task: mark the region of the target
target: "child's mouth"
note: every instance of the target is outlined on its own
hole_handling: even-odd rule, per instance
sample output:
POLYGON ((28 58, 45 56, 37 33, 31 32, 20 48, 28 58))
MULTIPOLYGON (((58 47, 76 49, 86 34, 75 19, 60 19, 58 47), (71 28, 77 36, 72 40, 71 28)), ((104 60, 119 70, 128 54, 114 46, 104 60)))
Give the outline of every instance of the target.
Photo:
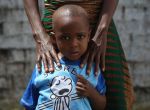
POLYGON ((74 56, 80 55, 79 54, 79 52, 78 51, 74 51, 74 52, 69 53, 74 56))

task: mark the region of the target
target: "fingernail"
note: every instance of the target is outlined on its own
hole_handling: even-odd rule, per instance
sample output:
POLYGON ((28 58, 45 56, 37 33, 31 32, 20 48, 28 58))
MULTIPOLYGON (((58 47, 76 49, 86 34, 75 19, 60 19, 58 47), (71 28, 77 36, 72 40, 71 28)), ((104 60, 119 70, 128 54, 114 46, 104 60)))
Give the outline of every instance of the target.
POLYGON ((98 74, 98 72, 95 72, 95 76, 99 75, 98 74))
POLYGON ((53 68, 49 68, 49 70, 50 72, 54 71, 53 68))
POLYGON ((46 70, 44 71, 47 73, 50 71, 46 70))
POLYGON ((105 68, 102 68, 103 73, 105 70, 105 68))
POLYGON ((60 63, 56 63, 58 64, 56 65, 60 67, 62 65, 60 63))
POLYGON ((83 68, 83 66, 85 65, 81 64, 80 67, 83 68))

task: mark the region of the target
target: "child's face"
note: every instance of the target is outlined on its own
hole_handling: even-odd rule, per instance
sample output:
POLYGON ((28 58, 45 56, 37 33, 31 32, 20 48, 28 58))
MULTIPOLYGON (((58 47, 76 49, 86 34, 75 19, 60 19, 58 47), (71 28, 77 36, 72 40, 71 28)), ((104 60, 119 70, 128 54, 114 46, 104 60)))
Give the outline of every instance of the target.
POLYGON ((63 17, 57 20, 54 25, 55 25, 54 31, 55 35, 55 41, 60 52, 67 58, 71 60, 76 60, 80 58, 85 52, 87 48, 90 34, 90 31, 88 23, 81 17, 69 17, 65 16, 67 17, 63 17))

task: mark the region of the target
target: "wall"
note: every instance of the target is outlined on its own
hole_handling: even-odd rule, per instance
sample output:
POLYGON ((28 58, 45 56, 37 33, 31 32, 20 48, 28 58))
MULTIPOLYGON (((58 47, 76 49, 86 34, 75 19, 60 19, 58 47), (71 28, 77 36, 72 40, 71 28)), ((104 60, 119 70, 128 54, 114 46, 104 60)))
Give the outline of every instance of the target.
POLYGON ((120 38, 122 42, 123 47, 125 51, 126 56, 129 63, 130 71, 132 75, 134 87, 136 92, 136 98, 138 107, 139 107, 141 103, 146 106, 146 105, 149 106, 149 110, 150 108, 149 104, 150 100, 150 53, 150 0, 120 0, 119 4, 116 11, 114 18, 117 25, 117 27, 119 31, 120 38))
POLYGON ((24 11, 24 7, 22 1, 23 0, 0 0, 0 110, 6 110, 10 109, 5 105, 11 104, 10 106, 11 110, 15 109, 17 105, 19 99, 22 94, 26 84, 32 71, 35 60, 34 55, 35 57, 34 45, 34 41, 31 34, 31 29, 28 22, 26 15, 24 11), (4 107, 4 104, 6 108, 2 108, 4 107))

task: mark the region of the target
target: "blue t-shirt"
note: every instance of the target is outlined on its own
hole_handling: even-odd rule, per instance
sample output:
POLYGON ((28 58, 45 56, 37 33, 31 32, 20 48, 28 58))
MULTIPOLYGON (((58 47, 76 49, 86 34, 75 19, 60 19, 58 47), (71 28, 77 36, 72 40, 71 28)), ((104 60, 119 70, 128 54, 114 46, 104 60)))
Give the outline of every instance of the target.
POLYGON ((62 65, 63 66, 59 69, 55 63, 55 71, 52 73, 45 73, 44 68, 42 65, 42 70, 39 74, 37 67, 33 71, 31 79, 28 85, 20 102, 27 110, 92 110, 89 101, 86 97, 81 97, 77 95, 76 88, 77 79, 76 74, 80 74, 81 75, 90 82, 101 95, 105 95, 106 89, 105 81, 100 71, 97 77, 94 74, 94 65, 93 63, 92 69, 90 75, 86 75, 86 66, 82 69, 79 67, 80 61, 70 61, 64 58, 63 57, 60 61, 62 65))

